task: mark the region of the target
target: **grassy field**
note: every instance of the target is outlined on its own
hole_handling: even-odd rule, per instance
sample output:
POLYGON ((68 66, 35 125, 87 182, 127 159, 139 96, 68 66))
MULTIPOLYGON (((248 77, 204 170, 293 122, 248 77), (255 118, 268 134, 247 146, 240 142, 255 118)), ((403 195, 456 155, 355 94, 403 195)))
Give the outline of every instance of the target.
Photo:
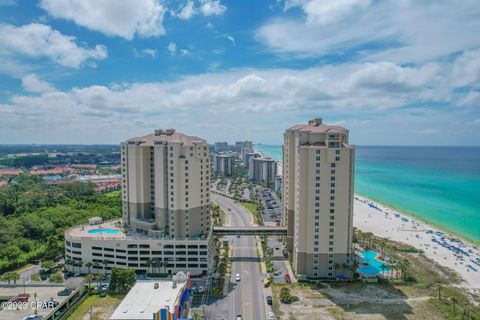
POLYGON ((120 303, 124 296, 109 296, 102 298, 97 295, 92 295, 87 298, 70 316, 68 320, 85 320, 89 319, 89 311, 92 306, 93 310, 93 320, 107 320, 111 315, 115 309, 120 303))
POLYGON ((262 216, 258 210, 256 204, 249 202, 238 202, 249 211, 250 211, 253 217, 255 223, 259 225, 263 225, 263 220, 262 216))

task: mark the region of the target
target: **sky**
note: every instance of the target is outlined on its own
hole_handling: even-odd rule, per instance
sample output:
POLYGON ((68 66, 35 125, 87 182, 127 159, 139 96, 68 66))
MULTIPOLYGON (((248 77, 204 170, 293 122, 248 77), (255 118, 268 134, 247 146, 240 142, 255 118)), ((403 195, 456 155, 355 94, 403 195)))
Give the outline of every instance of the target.
POLYGON ((210 142, 246 140, 268 144, 281 144, 285 129, 319 116, 328 124, 340 125, 349 129, 351 143, 363 145, 480 145, 480 7, 477 0, 231 0, 38 0, 0 0, 0 143, 108 144, 151 133, 156 128, 175 128, 183 133, 200 136, 210 142))

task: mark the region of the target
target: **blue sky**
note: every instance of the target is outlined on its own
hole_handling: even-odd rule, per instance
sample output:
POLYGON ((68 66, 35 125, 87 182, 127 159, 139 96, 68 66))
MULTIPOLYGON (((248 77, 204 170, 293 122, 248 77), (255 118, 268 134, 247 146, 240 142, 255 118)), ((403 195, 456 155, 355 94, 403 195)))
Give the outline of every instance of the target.
POLYGON ((211 142, 219 140, 234 141, 248 139, 261 143, 280 144, 284 129, 313 117, 323 117, 325 122, 350 128, 352 142, 358 144, 381 144, 478 145, 480 140, 480 6, 473 0, 416 1, 410 0, 280 0, 262 1, 190 0, 176 1, 144 0, 52 0, 30 1, 0 0, 0 143, 117 143, 130 137, 149 133, 155 128, 174 127, 186 133, 202 136, 211 142))

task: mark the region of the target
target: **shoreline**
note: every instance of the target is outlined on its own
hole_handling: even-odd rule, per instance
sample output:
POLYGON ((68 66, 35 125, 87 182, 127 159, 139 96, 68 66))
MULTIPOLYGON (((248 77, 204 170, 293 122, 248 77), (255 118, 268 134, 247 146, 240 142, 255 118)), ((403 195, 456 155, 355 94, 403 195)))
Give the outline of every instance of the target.
POLYGON ((480 240, 475 240, 467 237, 434 222, 425 219, 412 212, 407 212, 400 208, 396 207, 377 199, 355 192, 354 195, 368 200, 376 203, 380 205, 389 210, 398 212, 400 214, 419 221, 428 226, 432 229, 436 229, 442 231, 463 241, 480 247, 480 240))
POLYGON ((407 244, 423 251, 426 256, 443 266, 453 270, 463 279, 462 285, 475 289, 480 290, 480 265, 476 264, 480 262, 480 251, 475 242, 469 241, 450 233, 445 233, 442 229, 437 227, 414 216, 407 214, 364 196, 355 193, 354 204, 354 226, 359 229, 366 232, 372 232, 374 235, 407 244))

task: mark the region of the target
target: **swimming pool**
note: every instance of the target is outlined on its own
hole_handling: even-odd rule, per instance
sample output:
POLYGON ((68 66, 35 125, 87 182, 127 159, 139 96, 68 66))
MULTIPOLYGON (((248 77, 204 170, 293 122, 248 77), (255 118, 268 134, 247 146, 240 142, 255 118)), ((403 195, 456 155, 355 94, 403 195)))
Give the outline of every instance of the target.
POLYGON ((358 270, 361 274, 366 275, 376 275, 384 272, 390 270, 390 269, 387 265, 387 269, 382 270, 382 266, 386 264, 376 259, 378 255, 378 253, 374 251, 369 251, 365 250, 360 252, 362 256, 361 261, 364 263, 368 264, 367 266, 363 266, 358 268, 358 270))
POLYGON ((111 234, 117 234, 121 233, 121 231, 116 229, 103 229, 97 228, 99 229, 93 229, 88 231, 89 234, 96 234, 100 233, 111 234))

